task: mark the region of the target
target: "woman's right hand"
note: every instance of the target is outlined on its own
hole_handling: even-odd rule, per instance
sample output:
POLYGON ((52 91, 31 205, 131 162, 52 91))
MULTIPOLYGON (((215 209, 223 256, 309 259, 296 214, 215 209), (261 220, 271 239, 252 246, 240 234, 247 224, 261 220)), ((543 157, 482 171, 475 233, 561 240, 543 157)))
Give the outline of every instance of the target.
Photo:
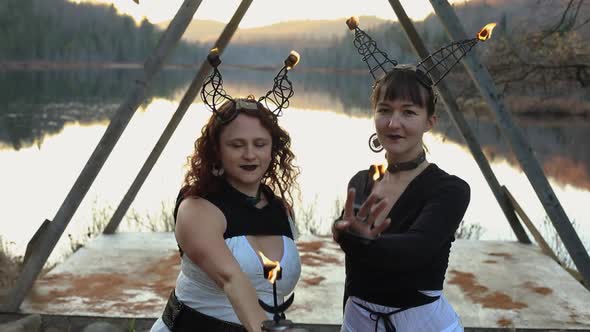
POLYGON ((380 223, 376 223, 378 217, 387 205, 386 199, 378 200, 376 195, 370 195, 360 208, 357 214, 354 213, 353 204, 355 200, 355 188, 349 188, 347 195, 343 217, 333 223, 332 230, 333 237, 336 242, 340 242, 340 237, 342 233, 347 231, 368 239, 373 239, 377 237, 389 226, 390 222, 389 217, 380 223))

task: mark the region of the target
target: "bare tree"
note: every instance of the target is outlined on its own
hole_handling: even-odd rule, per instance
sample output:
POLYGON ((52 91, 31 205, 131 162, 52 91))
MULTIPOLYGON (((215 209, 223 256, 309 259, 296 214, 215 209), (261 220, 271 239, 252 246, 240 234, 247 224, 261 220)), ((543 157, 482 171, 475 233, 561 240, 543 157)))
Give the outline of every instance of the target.
MULTIPOLYGON (((590 46, 588 42, 588 29, 583 28, 590 20, 590 5, 584 0, 568 0, 563 9, 563 2, 557 2, 549 0, 538 0, 533 13, 530 17, 537 18, 543 16, 542 11, 555 11, 555 6, 561 6, 557 20, 546 23, 547 27, 537 31, 527 31, 526 27, 513 31, 526 31, 520 34, 508 33, 496 45, 494 61, 490 65, 491 69, 499 76, 499 82, 508 85, 539 83, 544 85, 561 83, 574 82, 583 88, 590 86, 590 46)), ((527 18, 520 23, 527 26, 527 18)))

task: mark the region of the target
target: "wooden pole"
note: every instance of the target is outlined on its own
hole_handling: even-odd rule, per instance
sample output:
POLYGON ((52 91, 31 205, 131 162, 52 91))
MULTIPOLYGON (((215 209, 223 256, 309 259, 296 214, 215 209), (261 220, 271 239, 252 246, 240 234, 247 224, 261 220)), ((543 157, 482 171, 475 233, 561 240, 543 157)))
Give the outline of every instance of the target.
POLYGON ((502 186, 503 189, 507 196, 507 197, 520 217, 520 218, 527 228, 539 246, 543 253, 549 256, 561 265, 561 263, 556 255, 540 233, 526 214, 520 205, 509 191, 506 186, 502 186))
POLYGON ((577 271, 571 269, 566 266, 562 263, 538 230, 520 205, 509 191, 507 187, 503 186, 502 187, 507 197, 522 221, 530 232, 542 251, 556 262, 575 279, 581 282, 584 286, 590 290, 590 285, 585 285, 582 278, 581 274, 577 271))
MULTIPOLYGON (((113 234, 116 230, 144 182, 185 114, 199 92, 203 83, 210 71, 211 67, 206 59, 204 60, 197 74, 182 99, 179 105, 158 141, 123 198, 105 229, 103 234, 113 234)), ((243 17, 253 0, 243 0, 228 24, 226 26, 214 45, 219 49, 220 55, 225 49, 243 17)))
POLYGON ((27 245, 27 246, 24 257, 23 258, 23 265, 24 263, 25 265, 32 253, 38 250, 39 244, 39 239, 42 237, 46 230, 50 222, 50 220, 46 219, 45 220, 38 229, 33 236, 27 245))
POLYGON ((46 232, 38 239, 38 247, 30 256, 24 266, 15 285, 6 298, 6 303, 1 306, 0 310, 11 312, 17 311, 29 290, 30 290, 58 241, 89 189, 134 113, 145 98, 146 91, 150 86, 154 77, 161 69, 165 60, 180 39, 192 19, 202 0, 185 0, 163 35, 153 53, 146 59, 141 79, 136 80, 135 88, 128 98, 118 109, 102 137, 52 221, 47 225, 46 232))
MULTIPOLYGON (((514 123, 502 100, 488 71, 479 60, 474 52, 470 52, 462 61, 473 80, 495 115, 502 133, 509 143, 543 206, 548 216, 565 246, 578 270, 582 274, 586 285, 590 285, 590 257, 554 193, 539 163, 535 157, 530 146, 521 131, 514 123)), ((446 0, 429 0, 452 40, 464 40, 468 38, 453 9, 446 0)))
MULTIPOLYGON (((527 244, 531 243, 529 238, 511 207, 507 201, 503 191, 488 162, 475 135, 472 131, 459 108, 451 91, 444 80, 439 82, 436 86, 439 95, 442 99, 448 112, 462 136, 489 185, 504 214, 519 242, 527 244)), ((397 0, 388 0, 393 9, 416 53, 423 59, 430 54, 422 40, 418 34, 411 20, 407 15, 401 3, 397 0)))

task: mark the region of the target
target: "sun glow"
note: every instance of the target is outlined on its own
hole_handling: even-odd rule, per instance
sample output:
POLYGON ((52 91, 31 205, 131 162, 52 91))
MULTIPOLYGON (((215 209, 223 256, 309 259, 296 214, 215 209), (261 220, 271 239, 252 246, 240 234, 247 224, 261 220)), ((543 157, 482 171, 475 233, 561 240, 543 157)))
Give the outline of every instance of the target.
MULTIPOLYGON (((284 10, 282 2, 273 0, 256 0, 252 4, 239 27, 248 28, 264 26, 284 21, 295 20, 313 20, 346 18, 354 15, 359 16, 376 16, 383 19, 396 20, 396 16, 387 0, 367 0, 362 2, 329 0, 320 2, 313 0, 299 0, 296 6, 291 6, 288 10, 284 10)), ((132 16, 136 21, 140 21, 145 17, 153 23, 158 23, 172 19, 182 4, 183 0, 140 0, 138 4, 133 0, 68 0, 77 3, 85 2, 101 4, 113 4, 120 13, 132 16)), ((199 7, 195 16, 196 19, 221 21, 228 22, 239 4, 240 0, 218 0, 216 1, 203 1, 199 7)), ((410 18, 414 20, 422 20, 433 12, 432 8, 428 0, 400 0, 410 18)), ((463 3, 467 0, 451 0, 450 3, 463 3)))

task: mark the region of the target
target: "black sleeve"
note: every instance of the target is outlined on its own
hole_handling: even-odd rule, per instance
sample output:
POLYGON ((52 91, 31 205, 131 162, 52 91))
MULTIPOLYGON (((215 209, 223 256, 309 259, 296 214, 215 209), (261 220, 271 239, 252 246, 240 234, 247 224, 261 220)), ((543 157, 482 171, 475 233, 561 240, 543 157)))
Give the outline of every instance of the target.
POLYGON ((343 251, 353 259, 358 258, 363 260, 366 264, 394 270, 416 268, 428 263, 436 253, 444 247, 446 243, 450 242, 464 215, 470 199, 470 189, 467 183, 456 177, 446 181, 435 189, 427 200, 419 215, 407 232, 398 234, 385 234, 371 241, 361 241, 354 237, 345 235, 340 243, 343 251))
MULTIPOLYGON (((367 192, 367 187, 368 171, 365 170, 357 172, 350 180, 346 189, 355 188, 356 192, 355 201, 353 205, 356 211, 360 206, 368 195, 367 192)), ((344 314, 345 307, 348 297, 348 288, 346 285, 347 281, 345 278, 345 284, 343 296, 343 304, 342 309, 344 314)), ((344 213, 344 209, 342 209, 339 219, 342 219, 344 213)))
MULTIPOLYGON (((185 197, 185 194, 188 189, 188 187, 183 187, 179 192, 176 199, 175 207, 173 212, 174 226, 176 226, 176 222, 178 210, 180 205, 182 201, 185 197)), ((183 254, 183 251, 181 247, 180 247, 178 243, 177 245, 179 252, 179 254, 182 258, 183 254)))
MULTIPOLYGON (((367 190, 371 189, 367 182, 368 176, 368 170, 361 170, 354 175, 348 182, 347 190, 351 188, 355 188, 356 192, 355 198, 355 202, 353 204, 355 212, 360 207, 368 195, 367 190)), ((344 213, 344 209, 342 209, 340 215, 337 219, 342 219, 344 213)))
POLYGON ((368 196, 372 187, 368 182, 368 170, 363 170, 358 172, 350 180, 348 184, 348 189, 355 188, 355 197, 354 206, 355 210, 359 208, 368 196))

